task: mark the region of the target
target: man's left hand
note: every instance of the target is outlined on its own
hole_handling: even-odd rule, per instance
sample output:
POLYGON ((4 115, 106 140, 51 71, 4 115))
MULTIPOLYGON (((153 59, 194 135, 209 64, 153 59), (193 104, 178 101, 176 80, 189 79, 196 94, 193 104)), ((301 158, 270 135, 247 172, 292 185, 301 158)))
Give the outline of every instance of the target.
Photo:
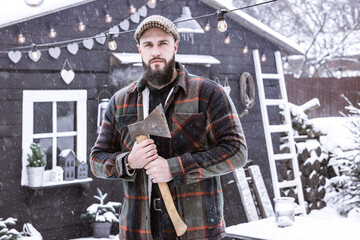
POLYGON ((156 183, 163 182, 168 182, 172 180, 173 178, 167 160, 160 156, 155 160, 154 160, 147 164, 144 168, 146 169, 146 173, 152 181, 152 182, 156 183))

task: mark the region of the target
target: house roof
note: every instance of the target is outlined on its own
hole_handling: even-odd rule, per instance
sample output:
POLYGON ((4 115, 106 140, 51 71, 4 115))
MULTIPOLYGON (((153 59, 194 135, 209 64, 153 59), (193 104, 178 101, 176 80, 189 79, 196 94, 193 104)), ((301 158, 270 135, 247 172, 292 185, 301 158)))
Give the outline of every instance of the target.
MULTIPOLYGON (((51 1, 44 1, 39 7, 31 7, 25 4, 23 0, 15 0, 4 2, 4 0, 0 0, 2 5, 0 9, 0 28, 1 28, 49 14, 66 9, 94 1, 96 0, 73 0, 51 1)), ((278 46, 279 46, 281 51, 285 51, 287 54, 294 55, 303 55, 305 50, 292 40, 282 35, 244 12, 240 10, 237 11, 230 12, 226 15, 242 26, 252 31, 268 40, 278 46)), ((205 4, 215 9, 225 8, 226 9, 236 9, 230 2, 217 0, 200 0, 205 4)))
POLYGON ((14 0, 8 1, 4 0, 0 0, 1 7, 0 8, 0 28, 1 28, 22 22, 46 15, 63 10, 87 3, 95 1, 96 0, 64 0, 58 1, 54 0, 50 1, 44 1, 41 5, 36 7, 32 7, 28 5, 22 0, 14 0))
MULTIPOLYGON (((227 13, 226 16, 230 18, 242 26, 248 29, 265 38, 276 45, 279 46, 281 51, 285 51, 287 54, 294 55, 304 55, 305 53, 304 49, 299 45, 292 40, 286 37, 275 31, 266 25, 257 20, 251 16, 240 10, 227 13)), ((222 8, 227 9, 235 9, 238 7, 233 6, 230 2, 217 0, 200 0, 205 4, 213 8, 218 9, 222 8)))

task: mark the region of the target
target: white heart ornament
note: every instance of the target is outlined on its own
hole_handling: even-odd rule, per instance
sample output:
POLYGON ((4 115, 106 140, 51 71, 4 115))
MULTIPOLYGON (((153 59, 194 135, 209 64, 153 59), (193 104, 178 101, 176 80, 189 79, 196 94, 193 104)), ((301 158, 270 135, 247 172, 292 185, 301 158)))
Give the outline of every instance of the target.
POLYGON ((139 23, 140 19, 140 16, 138 12, 136 12, 130 16, 131 21, 135 23, 139 23))
POLYGON ((89 50, 91 50, 94 44, 94 40, 92 39, 85 39, 84 41, 83 39, 83 43, 82 41, 84 47, 88 49, 89 50))
POLYGON ((41 52, 38 50, 36 50, 36 53, 37 57, 34 57, 33 52, 32 54, 32 50, 31 49, 28 53, 29 58, 33 61, 36 62, 40 59, 41 55, 41 52))
POLYGON ((62 79, 64 80, 66 84, 70 84, 73 80, 75 76, 75 74, 73 70, 70 70, 62 69, 60 74, 61 74, 62 79))
POLYGON ((122 23, 121 21, 119 25, 122 30, 127 31, 129 28, 130 23, 129 22, 126 18, 124 21, 123 19, 122 23))
POLYGON ((56 59, 60 56, 61 52, 60 48, 59 47, 55 47, 53 48, 49 48, 48 53, 49 51, 49 55, 55 59, 56 59))
POLYGON ((95 40, 100 44, 104 44, 106 40, 106 37, 104 33, 102 33, 98 35, 97 34, 95 40))
POLYGON ((17 63, 19 62, 22 56, 20 51, 10 51, 8 54, 9 59, 16 64, 17 63))
POLYGON ((138 11, 139 15, 142 17, 146 17, 147 15, 147 9, 145 5, 141 7, 138 11))
POLYGON ((67 49, 71 54, 76 55, 76 54, 78 51, 79 47, 77 43, 71 43, 73 44, 68 44, 67 47, 67 49))
POLYGON ((113 26, 115 27, 111 27, 109 30, 109 33, 113 33, 115 37, 118 37, 120 30, 118 26, 113 26))

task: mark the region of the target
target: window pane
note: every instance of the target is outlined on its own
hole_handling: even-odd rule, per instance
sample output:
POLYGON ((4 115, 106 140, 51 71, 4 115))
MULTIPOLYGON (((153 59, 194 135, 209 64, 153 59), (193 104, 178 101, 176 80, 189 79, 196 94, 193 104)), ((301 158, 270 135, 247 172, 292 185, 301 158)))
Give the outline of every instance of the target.
POLYGON ((52 103, 50 102, 35 102, 34 105, 34 133, 50 133, 53 131, 52 128, 52 103))
POLYGON ((52 138, 46 138, 42 139, 34 139, 34 142, 39 144, 41 149, 45 151, 45 161, 46 165, 45 169, 47 170, 51 170, 53 168, 52 159, 52 138))
POLYGON ((57 140, 58 148, 60 151, 60 152, 65 149, 72 149, 76 154, 76 136, 71 136, 73 137, 58 137, 57 140))
POLYGON ((57 128, 58 132, 72 131, 76 131, 76 127, 75 121, 76 121, 75 117, 76 107, 76 102, 57 102, 57 128))

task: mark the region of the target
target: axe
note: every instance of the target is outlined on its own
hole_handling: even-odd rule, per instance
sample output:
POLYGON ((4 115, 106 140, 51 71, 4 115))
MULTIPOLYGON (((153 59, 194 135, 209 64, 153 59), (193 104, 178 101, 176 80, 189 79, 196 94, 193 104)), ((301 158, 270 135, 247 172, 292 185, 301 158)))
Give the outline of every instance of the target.
MULTIPOLYGON (((163 137, 171 138, 170 130, 169 130, 162 105, 160 104, 142 121, 138 122, 128 125, 128 129, 131 136, 136 138, 136 142, 139 143, 149 138, 147 135, 151 135, 163 137)), ((174 226, 177 236, 180 236, 184 234, 187 228, 187 226, 180 217, 177 211, 168 186, 167 182, 158 183, 159 188, 166 207, 167 211, 174 226)))

